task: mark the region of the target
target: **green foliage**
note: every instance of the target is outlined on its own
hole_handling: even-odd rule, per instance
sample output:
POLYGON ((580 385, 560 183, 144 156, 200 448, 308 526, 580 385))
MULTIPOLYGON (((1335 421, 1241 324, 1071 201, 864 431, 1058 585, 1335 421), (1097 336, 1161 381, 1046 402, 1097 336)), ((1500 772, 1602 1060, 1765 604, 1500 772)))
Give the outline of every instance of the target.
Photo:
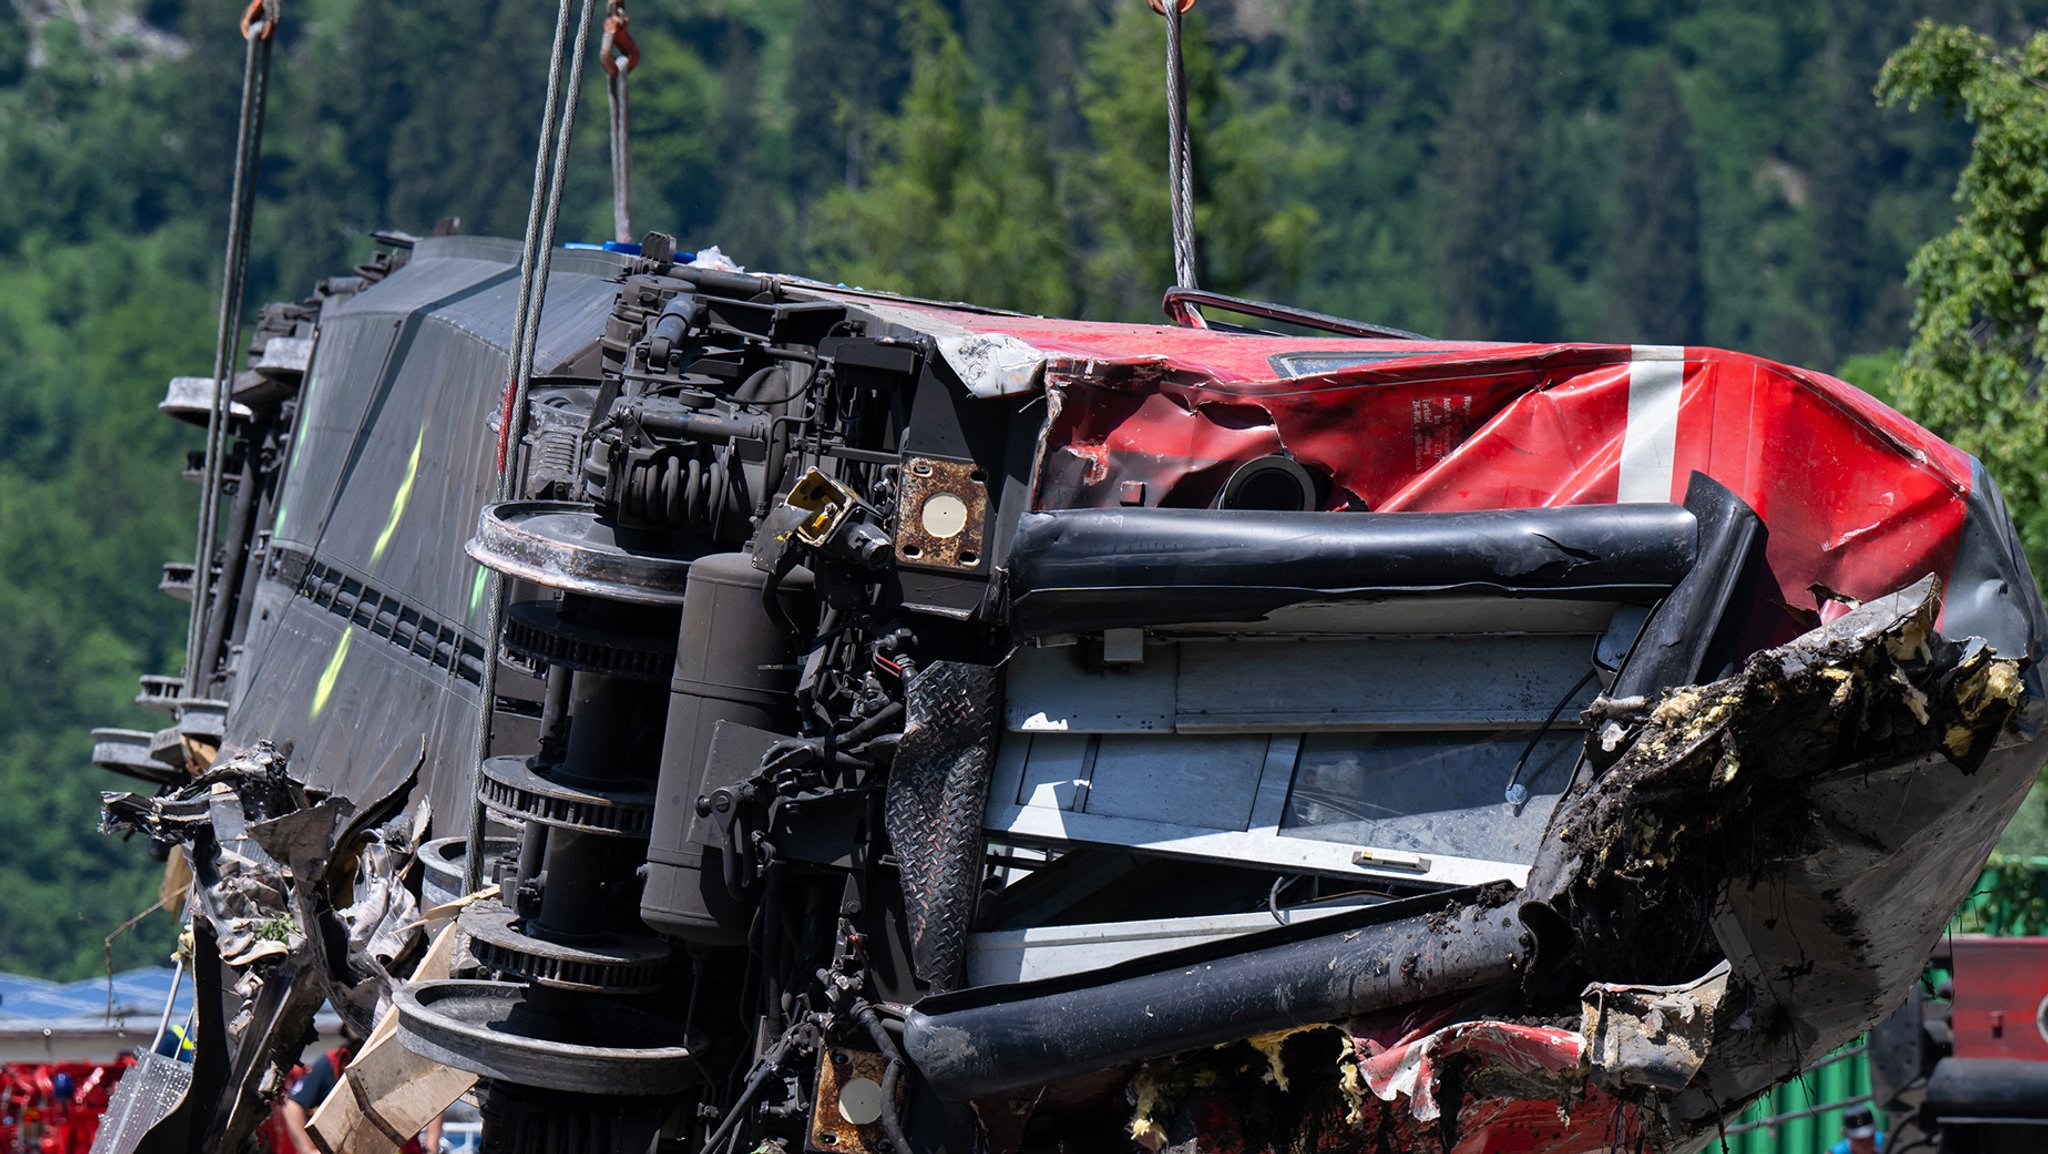
POLYGON ((1858 354, 1850 357, 1834 370, 1834 375, 1889 405, 1898 405, 1891 389, 1904 353, 1902 349, 1890 348, 1875 352, 1858 354))
POLYGON ((1646 343, 1698 344, 1704 337, 1706 298, 1700 242, 1700 206, 1693 154, 1691 121, 1683 105, 1669 60, 1659 59, 1631 92, 1628 103, 1635 113, 1625 131, 1618 184, 1620 239, 1613 265, 1615 338, 1646 343))
POLYGON ((2022 806, 2000 839, 1999 850, 2006 854, 2035 858, 2048 858, 2048 773, 2044 773, 2036 782, 2022 806))
POLYGON ((2009 52, 1976 31, 1925 22, 1885 67, 1880 86, 1884 100, 1960 111, 1975 128, 1972 154, 1955 187, 1960 212, 1951 230, 1929 242, 1912 260, 1910 277, 1919 294, 1914 313, 1915 335, 1900 367, 1895 393, 1904 410, 1984 462, 2003 490, 2036 574, 2048 573, 2048 399, 2041 394, 2048 348, 2048 32, 2009 52))
MULTIPOLYGON (((206 282, 194 269, 199 230, 172 228, 126 248, 123 276, 107 276, 105 253, 89 246, 33 247, 0 265, 0 391, 17 414, 0 467, 0 578, 0 758, 0 835, 6 880, 0 892, 0 966, 79 976, 102 968, 101 938, 153 899, 157 872, 140 847, 95 836, 99 790, 123 788, 89 763, 91 725, 155 726, 132 703, 137 672, 170 670, 179 658, 180 619, 154 590, 158 562, 190 552, 192 495, 164 482, 193 438, 153 412, 152 396, 170 376, 207 362, 211 323, 206 282)), ((114 960, 123 966, 159 960, 168 948, 168 919, 158 917, 118 944, 114 960)))
MULTIPOLYGON (((911 41, 911 82, 897 115, 875 131, 875 162, 866 179, 827 191, 816 227, 814 253, 830 275, 851 282, 1028 310, 1155 320, 1160 292, 1172 277, 1165 175, 1168 133, 1160 82, 1159 22, 1142 5, 1121 7, 1086 43, 1079 63, 1077 136, 1061 147, 1051 141, 1038 112, 1044 95, 1020 88, 1000 96, 980 81, 964 39, 936 0, 904 5, 911 41)), ((1276 178, 1302 163, 1283 146, 1277 109, 1240 110, 1225 65, 1199 34, 1199 18, 1190 18, 1187 57, 1203 279, 1242 288, 1287 287, 1297 276, 1318 216, 1303 200, 1279 193, 1276 178)))
POLYGON ((849 283, 908 285, 918 292, 945 299, 974 299, 999 306, 1049 312, 1069 311, 1074 305, 1073 279, 1066 259, 1063 222, 1050 184, 1050 155, 1022 96, 991 104, 975 97, 966 49, 936 4, 908 5, 917 25, 911 84, 901 110, 879 142, 881 158, 866 186, 833 188, 824 202, 820 230, 825 266, 849 283))
MULTIPOLYGON (((1910 264, 1910 280, 1918 295, 1913 315, 1915 333, 1889 385, 1900 408, 1983 462, 2001 488, 2037 580, 2048 574, 2048 399, 2042 392, 2048 347, 2048 132, 2048 33, 2037 33, 2013 50, 1972 29, 1922 21, 1910 41, 1887 61, 1877 90, 1884 101, 1960 112, 1974 128, 1971 154, 1953 193, 1960 210, 1949 230, 1923 246, 1910 264)), ((2009 853, 2048 854, 2048 769, 2040 779, 2001 844, 2009 853)))
POLYGON ((2048 933, 2048 857, 1995 853, 1951 924, 1951 932, 1994 934, 2004 936, 2036 936, 2048 933))
POLYGON ((1534 340, 1555 329, 1556 319, 1550 300, 1536 290, 1540 234, 1529 225, 1539 123, 1538 109, 1529 98, 1540 70, 1538 30, 1527 7, 1519 4, 1489 5, 1490 33, 1479 41, 1438 134, 1438 151, 1427 190, 1436 207, 1434 274, 1445 289, 1447 333, 1458 338, 1534 340))
POLYGON ((29 40, 26 25, 20 13, 11 4, 0 8, 0 86, 10 86, 20 82, 28 67, 29 40))

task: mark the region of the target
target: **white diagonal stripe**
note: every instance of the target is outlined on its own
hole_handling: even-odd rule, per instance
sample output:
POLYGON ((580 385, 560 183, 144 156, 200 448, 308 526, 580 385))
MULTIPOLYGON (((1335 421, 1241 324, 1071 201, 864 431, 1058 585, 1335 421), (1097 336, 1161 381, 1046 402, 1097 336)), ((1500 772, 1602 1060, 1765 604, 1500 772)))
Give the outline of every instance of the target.
POLYGON ((1671 501, 1675 456, 1676 427, 1681 397, 1684 363, 1684 346, 1632 345, 1628 384, 1627 419, 1619 465, 1619 503, 1665 503, 1671 501))

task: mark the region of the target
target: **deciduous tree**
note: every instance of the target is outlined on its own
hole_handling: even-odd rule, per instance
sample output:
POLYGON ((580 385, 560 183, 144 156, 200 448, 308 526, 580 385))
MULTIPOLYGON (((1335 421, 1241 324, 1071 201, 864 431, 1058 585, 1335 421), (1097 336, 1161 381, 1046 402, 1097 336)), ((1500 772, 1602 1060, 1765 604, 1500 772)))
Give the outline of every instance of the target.
POLYGON ((1884 68, 1878 91, 1887 103, 1928 104, 1965 116, 1974 128, 1973 150, 1954 190, 1959 211, 1952 228, 1923 247, 1910 264, 1910 278, 1917 291, 1913 338, 1898 371, 1893 395, 1907 412, 1982 460, 2003 488, 2036 575, 2048 573, 2048 355, 2048 33, 2039 33, 2012 49, 1967 28, 1923 23, 1884 68))

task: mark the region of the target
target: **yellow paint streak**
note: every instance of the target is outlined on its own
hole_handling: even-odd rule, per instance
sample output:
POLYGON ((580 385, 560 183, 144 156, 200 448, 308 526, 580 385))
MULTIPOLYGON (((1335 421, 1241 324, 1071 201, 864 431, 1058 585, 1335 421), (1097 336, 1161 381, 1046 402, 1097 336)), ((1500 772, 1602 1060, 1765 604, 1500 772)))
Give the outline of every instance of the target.
POLYGON ((312 705, 311 717, 317 718, 324 709, 335 686, 351 645, 354 632, 353 628, 345 627, 342 636, 317 683, 312 705))
POLYGON ((417 477, 423 448, 424 432, 424 426, 417 435, 410 457, 405 477, 396 493, 387 523, 374 544, 371 559, 372 563, 379 560, 388 547, 411 496, 417 477))

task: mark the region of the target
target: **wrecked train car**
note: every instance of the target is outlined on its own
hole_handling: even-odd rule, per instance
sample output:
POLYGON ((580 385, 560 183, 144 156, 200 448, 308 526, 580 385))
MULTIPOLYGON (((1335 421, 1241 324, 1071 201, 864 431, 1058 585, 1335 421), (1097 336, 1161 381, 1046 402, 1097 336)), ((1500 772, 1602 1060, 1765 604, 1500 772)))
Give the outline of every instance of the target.
MULTIPOLYGON (((105 1133, 108 1150, 236 1149, 325 997, 445 1100, 476 1086, 490 1150, 1487 1150, 1697 1149, 1727 1117, 1896 1005, 2042 762, 2041 607, 1994 487, 1976 462, 1836 379, 1709 348, 1451 343, 1196 293, 1169 295, 1170 326, 1050 320, 693 265, 688 254, 559 253, 549 283, 515 501, 490 503, 517 269, 512 243, 443 237, 392 250, 303 304, 271 307, 234 398, 238 472, 197 681, 146 677, 143 696, 175 717, 163 734, 101 732, 98 761, 160 787, 108 798, 108 825, 180 845, 192 860, 198 1055, 179 1071, 145 1063, 125 1084, 158 1092, 105 1133), (470 757, 488 655, 485 568, 509 582, 486 762, 470 757), (1220 309, 1285 322, 1286 333, 1223 326, 1220 309)), ((401 1134, 422 1119, 360 1087, 353 1124, 401 1134)))

